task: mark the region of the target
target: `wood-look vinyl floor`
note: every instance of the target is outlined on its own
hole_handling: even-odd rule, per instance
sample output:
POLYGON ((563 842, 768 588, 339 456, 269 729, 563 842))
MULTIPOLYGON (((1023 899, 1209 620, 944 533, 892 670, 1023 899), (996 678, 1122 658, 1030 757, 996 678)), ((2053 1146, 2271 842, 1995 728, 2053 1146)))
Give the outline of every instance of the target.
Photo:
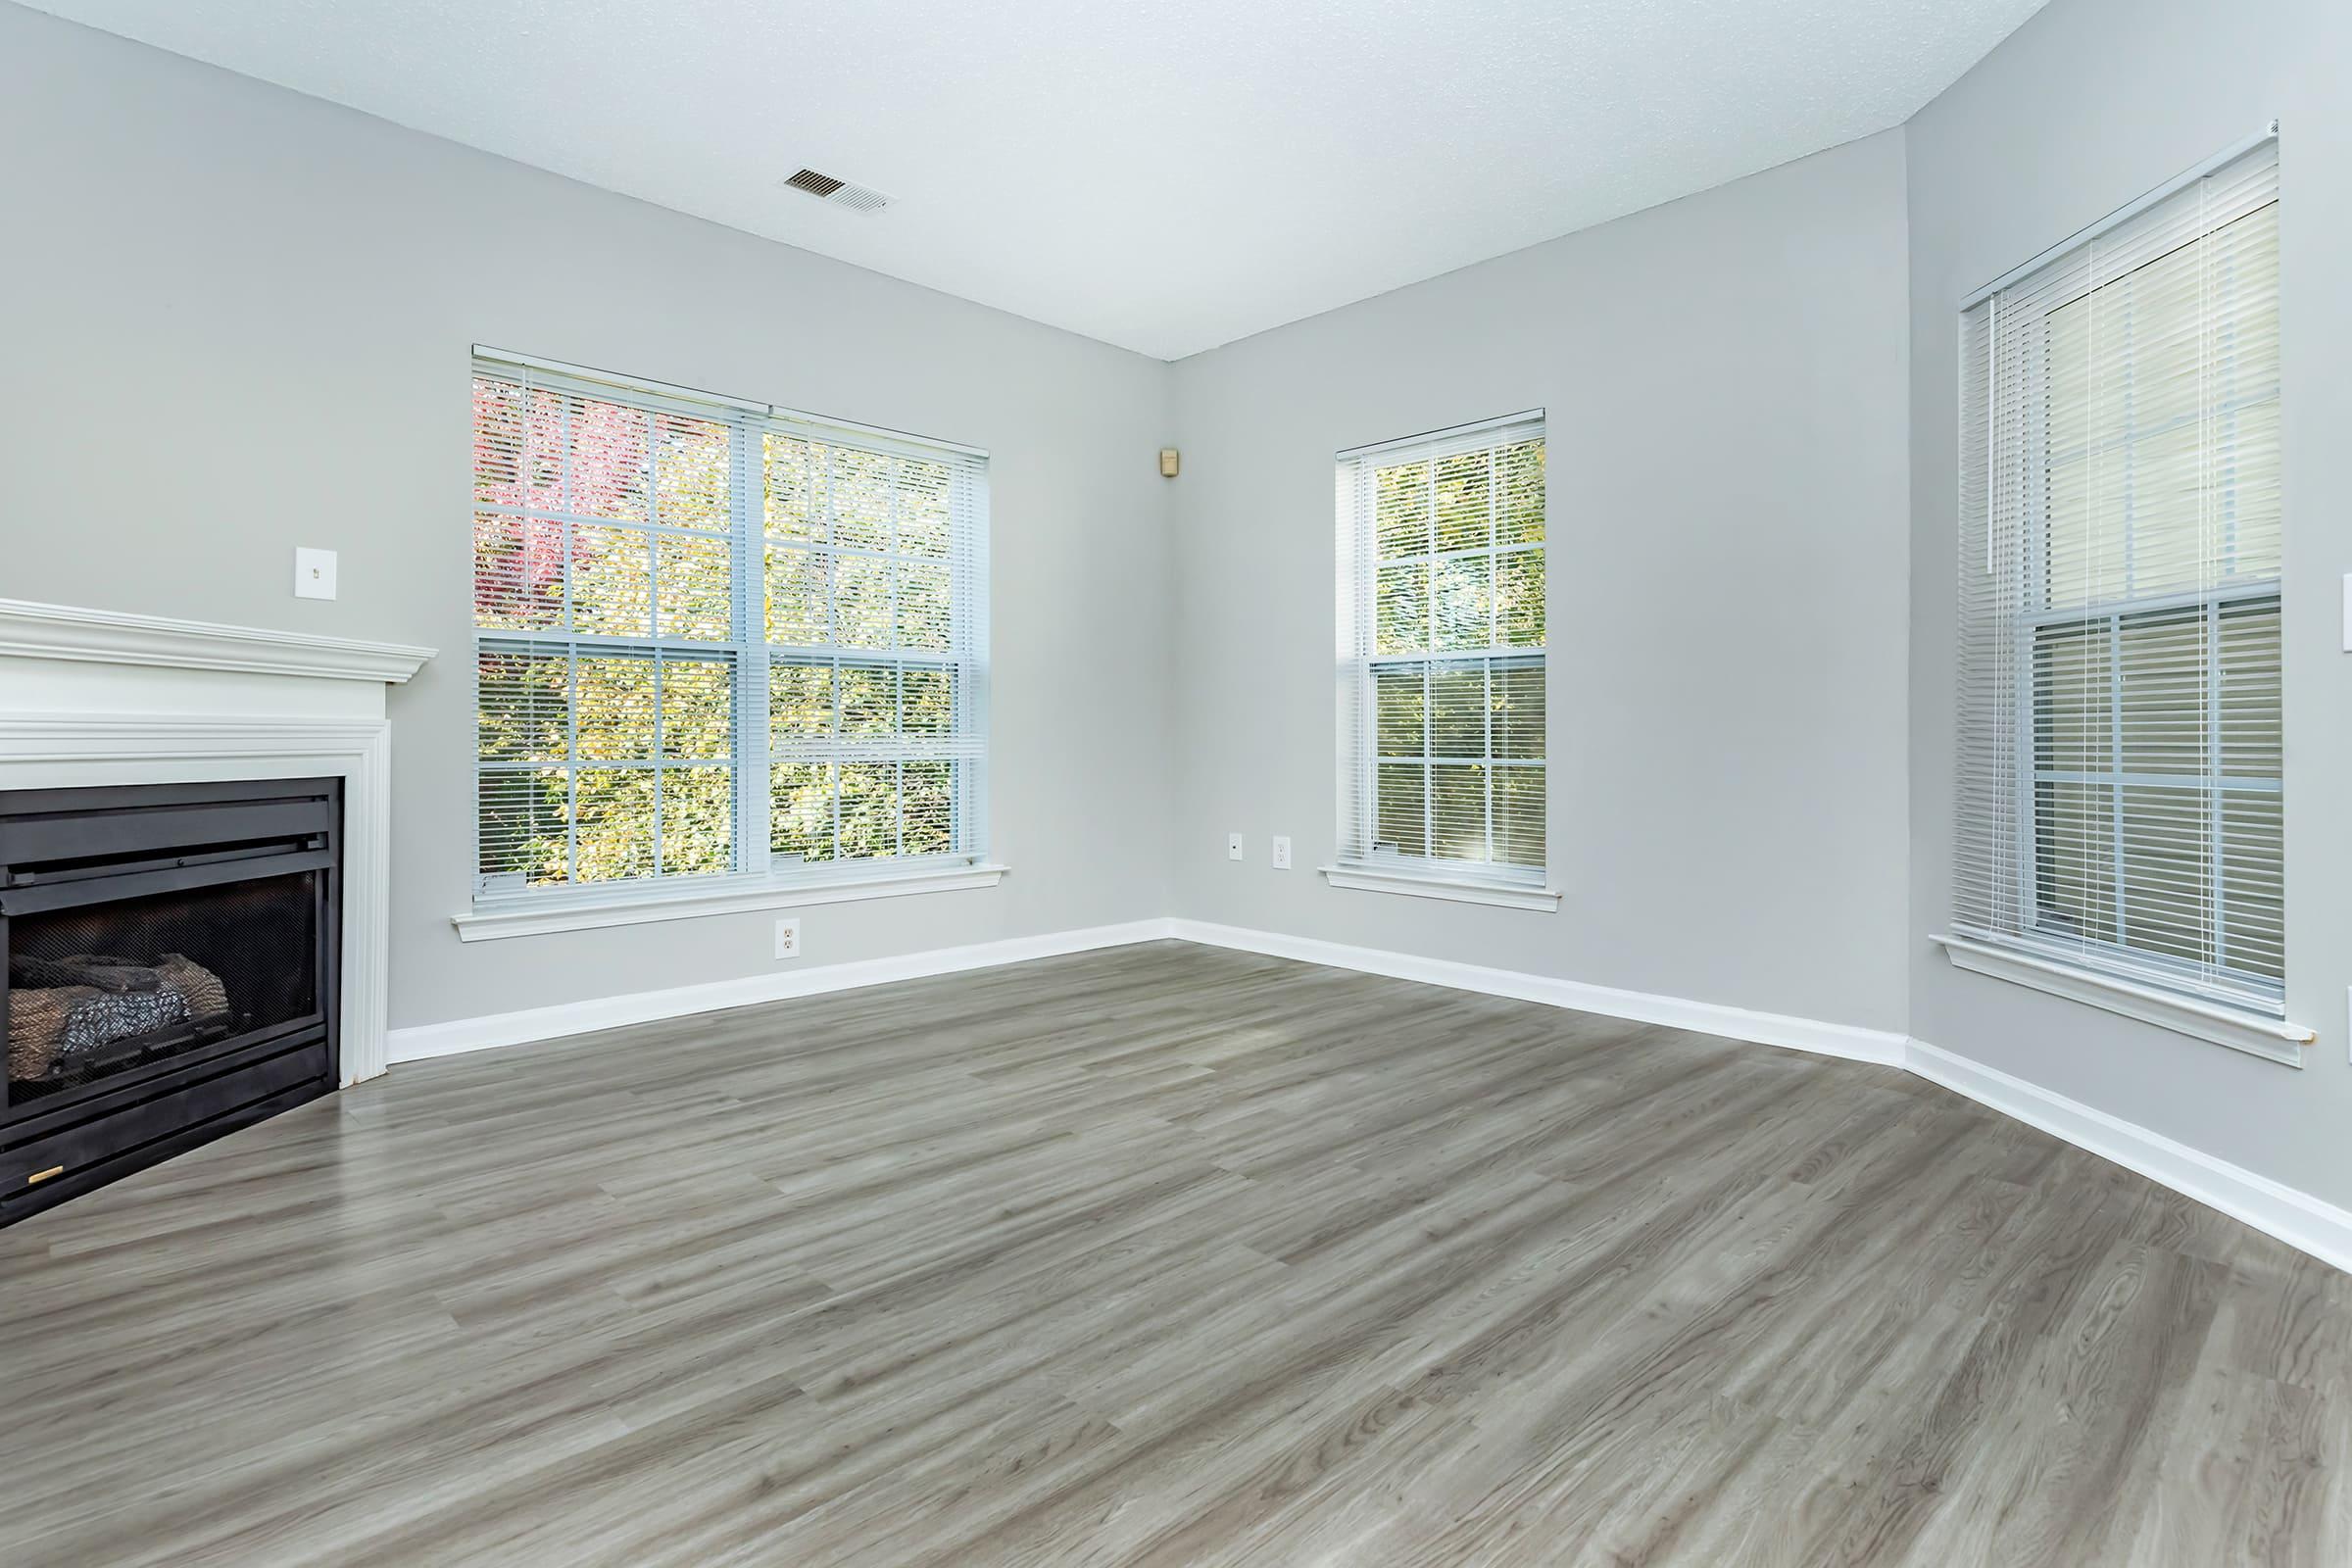
POLYGON ((15 1568, 130 1564, 1176 1564, 2330 1565, 2352 1562, 2352 1280, 2200 1206, 1897 1071, 1188 945, 1156 944, 414 1065, 0 1233, 0 1560, 15 1568))

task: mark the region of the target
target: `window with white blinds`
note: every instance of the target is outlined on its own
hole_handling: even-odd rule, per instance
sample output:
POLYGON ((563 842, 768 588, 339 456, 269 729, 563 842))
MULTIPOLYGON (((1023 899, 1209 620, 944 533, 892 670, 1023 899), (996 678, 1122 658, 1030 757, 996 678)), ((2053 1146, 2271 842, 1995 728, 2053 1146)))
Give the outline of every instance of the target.
POLYGON ((1545 868, 1545 505, 1544 425, 1539 412, 1339 454, 1338 488, 1343 741, 1340 851, 1341 865, 1515 885, 1541 884, 1545 868))
POLYGON ((986 457, 970 450, 479 351, 473 365, 475 648, 477 676, 477 896, 485 897, 732 876, 779 880, 973 862, 981 856, 986 737, 986 457))
POLYGON ((2284 946, 2281 758, 2278 206, 2277 142, 2267 139, 2128 211, 2125 217, 1975 303, 1964 315, 1955 903, 1957 933, 2252 1013, 2281 1015, 2284 946))

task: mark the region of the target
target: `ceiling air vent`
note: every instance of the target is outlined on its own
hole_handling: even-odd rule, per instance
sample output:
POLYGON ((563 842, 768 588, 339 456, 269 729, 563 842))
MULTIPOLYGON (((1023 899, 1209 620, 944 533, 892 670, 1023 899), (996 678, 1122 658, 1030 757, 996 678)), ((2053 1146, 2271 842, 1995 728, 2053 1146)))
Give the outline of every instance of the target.
POLYGON ((889 198, 880 192, 807 169, 803 169, 782 182, 786 187, 798 190, 833 204, 858 211, 875 211, 887 205, 889 198))

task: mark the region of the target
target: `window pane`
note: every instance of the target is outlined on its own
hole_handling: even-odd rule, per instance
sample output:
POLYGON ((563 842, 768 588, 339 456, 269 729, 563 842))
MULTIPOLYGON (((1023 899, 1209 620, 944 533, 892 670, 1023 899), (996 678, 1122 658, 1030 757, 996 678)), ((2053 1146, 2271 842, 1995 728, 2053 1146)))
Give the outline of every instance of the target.
POLYGON ((895 856, 900 820, 896 762, 845 762, 840 765, 841 854, 846 858, 859 858, 895 856))
POLYGON ((2220 796, 2222 911, 2221 928, 2222 961, 2230 969, 2278 981, 2283 978, 2283 850, 2281 797, 2274 793, 2227 792, 2220 796))
POLYGON ((953 849, 953 762, 939 761, 909 761, 904 764, 905 852, 909 855, 945 854, 953 849))
POLYGON ((888 666, 843 665, 840 670, 841 734, 853 736, 874 736, 890 734, 897 730, 896 671, 888 666))
POLYGON ((771 644, 806 647, 825 645, 830 637, 824 558, 807 549, 770 545, 766 548, 766 635, 771 644))
POLYGON ((1376 840, 1395 845, 1399 854, 1424 856, 1429 852, 1426 825, 1426 767, 1416 763, 1381 763, 1377 768, 1376 840))
POLYGON ((1544 443, 1539 440, 1518 443, 1500 450, 1497 456, 1500 489, 1497 525, 1497 544, 1541 543, 1544 538, 1544 443))
POLYGON ((951 504, 952 486, 949 470, 942 464, 902 459, 899 471, 897 551, 905 555, 943 560, 950 554, 952 539, 951 504))
POLYGON ((2115 713, 2111 623, 2103 618, 2095 622, 2049 625, 2037 629, 2034 639, 2034 679, 2035 765, 2040 768, 2076 772, 2107 770, 2113 766, 2115 713))
POLYGON ((1492 452, 1481 450, 1438 459, 1435 473, 1435 547, 1440 552, 1483 548, 1491 544, 1494 501, 1492 452))
POLYGON ((827 524, 828 503, 823 450, 805 440, 768 431, 763 438, 765 486, 764 529, 770 536, 798 542, 822 542, 828 537, 827 524))
POLYGON ((2063 938, 2115 942, 2115 842, 2114 792, 2109 786, 2046 781, 2036 786, 2034 826, 2037 926, 2046 934, 2063 938))
POLYGON ((564 611, 564 525, 558 521, 480 512, 475 518, 474 598, 476 626, 486 628, 542 628, 560 625, 564 611))
POLYGON ((1495 858, 1505 864, 1542 869, 1545 863, 1544 826, 1545 822, 1544 769, 1538 767, 1502 767, 1494 770, 1494 808, 1495 858))
POLYGON ((731 766, 665 767, 661 774, 662 812, 660 842, 662 872, 668 875, 716 874, 732 869, 734 814, 731 766))
POLYGON ((1481 759, 1487 755, 1487 689, 1484 663, 1475 662, 1433 664, 1430 678, 1431 755, 1437 757, 1481 759))
POLYGON ((774 662, 769 666, 770 732, 779 744, 827 736, 833 732, 833 670, 831 666, 774 662))
POLYGON ((2218 709, 2221 731, 2217 752, 2220 772, 2227 777, 2276 779, 2282 775, 2282 705, 2279 600, 2273 599, 2225 607, 2219 616, 2219 654, 2221 680, 2218 709))
POLYGON ((834 446, 831 450, 833 542, 838 546, 862 550, 883 551, 890 548, 892 529, 892 496, 891 471, 895 460, 886 455, 834 446))
POLYGON ((888 560, 841 555, 833 560, 835 641, 844 648, 887 649, 893 646, 892 568, 888 560))
POLYGON ((2121 683, 2122 768, 2127 772, 2197 775, 2203 770, 2209 729, 2208 695, 2209 637, 2206 612, 2202 605, 2183 612, 2123 617, 2118 631, 2121 683))
POLYGON ((529 886, 565 882, 568 852, 568 773, 559 768, 483 771, 477 780, 478 870, 483 876, 522 875, 529 886))
POLYGON ((648 414, 619 404, 533 389, 531 431, 534 466, 542 472, 562 472, 562 496, 549 499, 533 498, 530 505, 556 507, 587 517, 641 523, 648 520, 648 414))
POLYGON ((2122 791, 2123 901, 2121 918, 2125 941, 2133 948, 2194 962, 2209 961, 2212 956, 2207 938, 2212 912, 2210 825, 2207 794, 2194 788, 2126 787, 2122 791))
POLYGON ((582 767, 575 774, 574 813, 577 850, 575 880, 588 883, 639 878, 655 874, 654 829, 659 771, 650 767, 620 769, 582 767))
POLYGON ((1377 666, 1373 672, 1376 714, 1376 756, 1416 757, 1425 754, 1424 708, 1424 665, 1414 663, 1377 666))
POLYGON ((1424 462, 1375 469, 1377 554, 1383 560, 1429 553, 1431 534, 1430 466, 1424 462))
POLYGON ((657 520, 668 526, 722 530, 730 525, 730 429, 725 423, 665 413, 655 414, 657 520))
POLYGON ((564 656, 487 650, 477 656, 477 756, 485 762, 559 761, 567 760, 569 740, 568 661, 564 656))
POLYGON ((1428 619, 1429 564, 1423 562, 1378 568, 1376 590, 1376 625, 1375 652, 1382 654, 1424 652, 1430 645, 1428 619))
POLYGON ((477 375, 473 381, 473 418, 475 500, 479 505, 519 506, 524 503, 523 465, 523 398, 521 386, 512 381, 477 375))
POLYGON ((662 536, 655 541, 660 565, 661 632, 665 637, 719 642, 728 641, 732 634, 732 558, 730 542, 724 537, 702 538, 662 536))
POLYGON ((1431 647, 1433 651, 1486 648, 1492 643, 1494 598, 1492 558, 1484 556, 1442 559, 1435 564, 1436 619, 1431 647))
POLYGON ((658 700, 656 662, 648 656, 583 656, 576 661, 574 700, 578 756, 587 760, 651 760, 655 755, 658 700))
POLYGON ((662 687, 662 754, 667 759, 725 760, 733 756, 733 667, 717 660, 669 659, 663 662, 662 687))
POLYGON ((651 603, 652 567, 648 536, 641 531, 578 522, 571 527, 570 594, 572 629, 585 634, 645 638, 653 633, 651 603))
POLYGON ((812 862, 834 858, 834 764, 827 762, 783 762, 771 768, 771 853, 782 855, 798 855, 812 862))
POLYGON ((949 667, 917 667, 906 668, 901 673, 903 715, 903 728, 906 733, 919 735, 944 735, 952 732, 956 722, 956 671, 949 667))
POLYGON ((946 651, 951 647, 953 626, 951 575, 948 566, 908 562, 898 564, 898 646, 921 650, 946 651))
POLYGON ((1486 770, 1483 766, 1440 763, 1431 767, 1433 804, 1434 854, 1442 858, 1485 860, 1491 858, 1487 832, 1486 770))
POLYGON ((1507 759, 1540 760, 1545 755, 1544 665, 1539 661, 1496 661, 1493 674, 1494 756, 1507 759))
POLYGON ((1495 558, 1496 632, 1494 641, 1499 646, 1540 647, 1545 644, 1544 555, 1539 550, 1522 550, 1499 555, 1495 558))

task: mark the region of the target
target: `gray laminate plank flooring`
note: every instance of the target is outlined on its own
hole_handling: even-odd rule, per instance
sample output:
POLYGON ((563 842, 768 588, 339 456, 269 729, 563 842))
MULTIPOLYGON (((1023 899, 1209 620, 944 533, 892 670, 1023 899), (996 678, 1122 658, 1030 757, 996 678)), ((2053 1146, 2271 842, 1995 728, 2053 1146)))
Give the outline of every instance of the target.
POLYGON ((2109 1164, 1899 1073, 1674 1031, 1197 947, 1160 943, 414 1065, 0 1233, 0 1559, 15 1568, 122 1564, 2342 1564, 2352 1560, 2352 1280, 2109 1164))

